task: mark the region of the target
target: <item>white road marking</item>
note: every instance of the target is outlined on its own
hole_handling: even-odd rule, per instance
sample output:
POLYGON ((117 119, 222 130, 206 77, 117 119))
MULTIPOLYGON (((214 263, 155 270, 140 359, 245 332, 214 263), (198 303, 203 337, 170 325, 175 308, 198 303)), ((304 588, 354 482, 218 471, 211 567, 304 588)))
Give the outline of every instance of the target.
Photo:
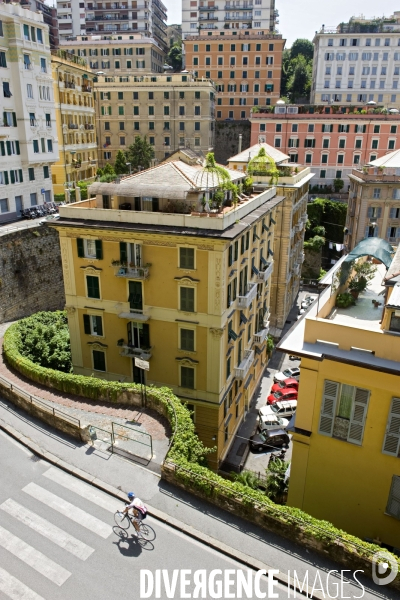
POLYGON ((0 546, 43 575, 57 585, 60 586, 70 577, 71 573, 19 538, 15 536, 10 532, 0 526, 0 546))
POLYGON ((2 568, 0 568, 0 591, 13 600, 45 600, 35 592, 29 588, 2 568))
POLYGON ((86 560, 95 550, 40 516, 11 499, 7 499, 0 507, 4 511, 54 543, 72 554, 81 560, 86 560))
POLYGON ((102 508, 114 514, 119 508, 121 504, 117 499, 111 498, 102 492, 90 485, 82 481, 55 468, 51 468, 43 474, 45 477, 69 490, 90 501, 102 508))
POLYGON ((32 482, 23 488, 23 491, 51 508, 62 514, 68 518, 96 534, 105 539, 111 534, 112 530, 111 524, 107 524, 81 509, 39 486, 32 482))

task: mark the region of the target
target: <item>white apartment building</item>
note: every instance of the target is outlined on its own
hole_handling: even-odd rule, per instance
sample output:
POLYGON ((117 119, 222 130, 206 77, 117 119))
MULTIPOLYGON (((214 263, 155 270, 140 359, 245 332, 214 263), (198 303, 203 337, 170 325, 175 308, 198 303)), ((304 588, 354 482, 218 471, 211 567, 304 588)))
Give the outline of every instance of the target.
POLYGON ((72 37, 90 35, 114 35, 138 33, 154 38, 163 50, 167 51, 167 9, 161 0, 123 0, 115 2, 105 2, 94 0, 57 0, 57 11, 59 20, 60 40, 64 40, 72 37))
POLYGON ((235 29, 257 29, 269 32, 274 32, 277 22, 278 12, 275 8, 275 0, 220 0, 182 0, 182 34, 184 39, 187 35, 196 35, 200 29, 214 30, 235 29))
POLYGON ((0 4, 0 83, 3 92, 2 102, 3 118, 0 124, 0 222, 8 221, 20 216, 21 209, 26 208, 52 200, 51 165, 58 160, 58 147, 48 28, 44 23, 42 14, 33 12, 14 4, 0 4))
POLYGON ((314 55, 311 100, 311 104, 334 103, 345 105, 376 104, 388 108, 397 108, 400 104, 400 11, 396 11, 392 17, 375 20, 368 20, 364 18, 352 18, 349 22, 333 28, 324 26, 314 37, 314 55))

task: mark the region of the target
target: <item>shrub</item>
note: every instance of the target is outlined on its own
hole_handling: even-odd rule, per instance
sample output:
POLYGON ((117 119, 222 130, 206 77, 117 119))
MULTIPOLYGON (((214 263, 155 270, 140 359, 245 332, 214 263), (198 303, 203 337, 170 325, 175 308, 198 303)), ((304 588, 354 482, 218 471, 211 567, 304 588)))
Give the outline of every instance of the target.
POLYGON ((347 292, 346 292, 342 294, 338 294, 336 298, 335 306, 339 308, 346 308, 355 304, 355 300, 351 294, 347 292))

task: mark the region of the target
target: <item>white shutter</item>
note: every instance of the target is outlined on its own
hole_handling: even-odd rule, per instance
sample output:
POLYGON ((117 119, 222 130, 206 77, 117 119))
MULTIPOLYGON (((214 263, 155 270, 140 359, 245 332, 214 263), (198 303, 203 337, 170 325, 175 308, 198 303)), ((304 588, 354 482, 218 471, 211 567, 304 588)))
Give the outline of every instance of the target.
POLYGON ((333 429, 336 412, 336 407, 339 389, 339 383, 328 380, 325 380, 324 385, 324 392, 322 402, 319 427, 319 433, 323 435, 332 436, 333 429))
POLYGON ((390 515, 400 520, 400 476, 393 476, 391 488, 389 496, 388 503, 386 508, 386 512, 390 515))
POLYGON ((388 418, 385 437, 384 440, 382 452, 393 456, 400 457, 400 398, 392 398, 391 406, 388 418))
POLYGON ((359 388, 355 388, 355 392, 351 416, 347 441, 361 445, 363 437, 365 423, 367 414, 370 392, 367 390, 359 388))

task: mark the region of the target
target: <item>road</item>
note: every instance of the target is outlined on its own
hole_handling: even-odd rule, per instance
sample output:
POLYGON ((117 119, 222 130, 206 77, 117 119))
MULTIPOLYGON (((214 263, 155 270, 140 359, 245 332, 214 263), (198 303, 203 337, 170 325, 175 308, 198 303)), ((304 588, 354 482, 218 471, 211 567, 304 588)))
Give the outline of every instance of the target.
MULTIPOLYGON (((114 511, 121 507, 118 501, 41 460, 37 460, 31 453, 1 433, 0 438, 0 469, 2 483, 0 493, 0 598, 12 598, 16 600, 80 600, 86 599, 106 600, 140 598, 140 569, 148 569, 155 575, 156 569, 166 569, 172 578, 174 569, 206 569, 209 573, 214 569, 246 569, 239 564, 159 522, 148 518, 156 533, 156 539, 151 543, 140 542, 131 534, 127 541, 120 541, 112 530, 114 511)), ((179 588, 173 596, 168 596, 162 587, 158 598, 182 597, 179 588)), ((281 598, 287 598, 287 590, 279 584, 276 590, 281 598)), ((262 591, 267 591, 267 582, 265 577, 260 586, 262 591)))

